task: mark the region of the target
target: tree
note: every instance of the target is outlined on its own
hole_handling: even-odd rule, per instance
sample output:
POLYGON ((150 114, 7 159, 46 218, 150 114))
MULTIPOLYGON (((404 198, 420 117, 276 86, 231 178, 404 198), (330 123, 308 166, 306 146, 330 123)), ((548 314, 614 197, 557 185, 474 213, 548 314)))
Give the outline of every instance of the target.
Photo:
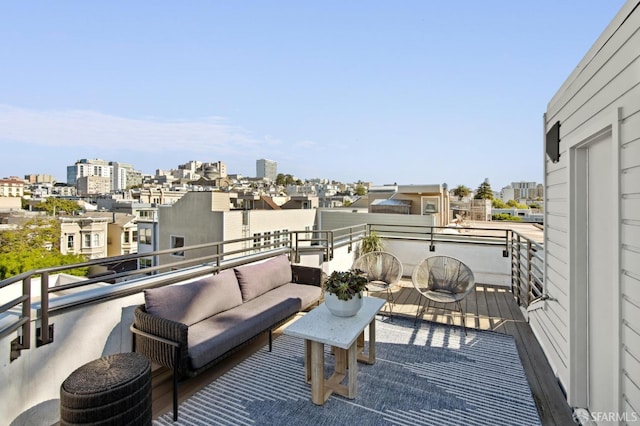
POLYGON ((474 197, 474 199, 486 199, 493 200, 494 196, 489 182, 486 178, 485 181, 479 185, 479 186, 474 197))
POLYGON ((516 201, 517 200, 510 199, 512 200, 508 200, 506 204, 510 207, 520 209, 525 209, 530 208, 525 204, 521 204, 516 201))
POLYGON ((355 186, 354 193, 359 196, 364 196, 366 193, 366 187, 360 183, 359 183, 355 186))
POLYGON ((57 214, 64 213, 71 215, 82 211, 82 207, 74 201, 51 197, 49 197, 43 202, 37 205, 36 209, 46 211, 48 215, 52 216, 57 214))
POLYGON ((453 194, 458 197, 458 200, 462 200, 465 197, 469 195, 471 190, 467 187, 463 185, 459 185, 453 190, 453 194))
POLYGON ((497 198, 492 200, 492 207, 495 208, 499 209, 503 209, 508 207, 506 203, 505 203, 500 199, 497 198))
MULTIPOLYGON (((64 255, 59 252, 60 236, 60 225, 56 219, 48 218, 37 218, 27 222, 15 229, 0 232, 0 279, 4 279, 30 270, 55 266, 79 263, 85 260, 83 256, 77 255, 64 255)), ((83 268, 70 270, 66 272, 76 275, 85 275, 87 271, 83 268)))
POLYGON ((493 214, 492 216, 492 220, 497 221, 507 221, 522 222, 522 218, 505 213, 501 213, 499 214, 493 214))

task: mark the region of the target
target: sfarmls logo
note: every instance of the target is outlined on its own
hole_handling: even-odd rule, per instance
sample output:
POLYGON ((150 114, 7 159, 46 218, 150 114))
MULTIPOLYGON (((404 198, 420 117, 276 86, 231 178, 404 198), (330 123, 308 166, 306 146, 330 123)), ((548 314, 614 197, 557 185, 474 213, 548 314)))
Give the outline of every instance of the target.
POLYGON ((640 418, 636 412, 627 412, 623 413, 613 412, 589 412, 585 410, 581 410, 573 412, 573 419, 575 423, 583 425, 592 422, 624 422, 628 423, 637 422, 640 418))

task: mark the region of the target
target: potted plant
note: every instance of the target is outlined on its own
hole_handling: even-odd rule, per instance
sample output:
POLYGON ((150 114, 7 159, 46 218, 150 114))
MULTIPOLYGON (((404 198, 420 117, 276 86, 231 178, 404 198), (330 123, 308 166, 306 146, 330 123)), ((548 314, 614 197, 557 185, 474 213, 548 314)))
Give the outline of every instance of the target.
POLYGON ((362 238, 359 245, 356 248, 355 254, 356 258, 367 253, 377 251, 383 251, 384 247, 382 242, 382 238, 374 231, 371 231, 369 234, 362 238))
POLYGON ((335 315, 344 317, 356 315, 362 306, 362 292, 367 289, 367 279, 363 272, 359 270, 351 269, 347 271, 336 271, 332 272, 325 282, 325 304, 331 313, 335 315))

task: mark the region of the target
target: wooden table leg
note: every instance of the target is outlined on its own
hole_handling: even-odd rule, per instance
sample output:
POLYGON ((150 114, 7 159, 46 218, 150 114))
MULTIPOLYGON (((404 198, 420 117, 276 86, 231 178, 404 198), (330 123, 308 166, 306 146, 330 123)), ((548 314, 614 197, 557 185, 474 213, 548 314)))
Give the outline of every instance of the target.
POLYGON ((375 336, 376 322, 375 317, 369 325, 369 340, 368 363, 370 364, 374 364, 376 359, 375 344, 376 341, 375 336))
POLYGON ((369 325, 369 339, 368 352, 364 354, 364 330, 360 335, 357 340, 358 352, 358 360, 364 362, 368 364, 374 364, 376 355, 375 352, 375 327, 376 321, 374 318, 369 325))
POLYGON ((340 374, 344 375, 348 367, 347 353, 344 349, 334 348, 335 364, 334 371, 336 374, 340 374))
POLYGON ((357 395, 357 354, 358 356, 357 344, 354 343, 349 347, 348 352, 348 362, 349 366, 348 377, 348 391, 347 398, 354 399, 357 395))
POLYGON ((317 405, 322 405, 325 401, 325 394, 324 385, 325 381, 324 370, 324 346, 321 342, 311 341, 310 345, 311 383, 311 395, 313 403, 317 405))
POLYGON ((310 383, 311 381, 311 340, 305 340, 304 351, 304 356, 305 356, 304 360, 305 368, 305 377, 306 383, 310 383))

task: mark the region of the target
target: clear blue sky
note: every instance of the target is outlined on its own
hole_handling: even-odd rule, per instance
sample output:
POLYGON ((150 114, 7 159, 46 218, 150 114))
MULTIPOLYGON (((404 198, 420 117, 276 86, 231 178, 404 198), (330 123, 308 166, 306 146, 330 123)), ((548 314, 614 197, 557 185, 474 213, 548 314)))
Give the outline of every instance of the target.
POLYGON ((513 181, 543 181, 542 117, 548 102, 625 2, 621 0, 348 1, 61 1, 9 1, 0 3, 0 177, 44 172, 66 182, 66 167, 82 157, 130 163, 144 173, 173 168, 190 160, 223 161, 230 172, 255 177, 255 161, 261 158, 276 160, 279 171, 301 178, 324 178, 355 182, 464 185, 474 189, 487 177, 495 191, 513 181))

